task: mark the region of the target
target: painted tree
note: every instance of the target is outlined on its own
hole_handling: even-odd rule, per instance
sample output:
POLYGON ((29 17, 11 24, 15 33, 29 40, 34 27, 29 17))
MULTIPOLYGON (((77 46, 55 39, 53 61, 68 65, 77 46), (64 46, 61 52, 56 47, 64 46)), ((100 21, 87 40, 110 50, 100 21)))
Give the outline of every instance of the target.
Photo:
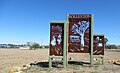
POLYGON ((79 21, 78 23, 73 25, 71 29, 74 34, 79 34, 81 37, 81 43, 84 47, 84 36, 85 32, 87 29, 88 28, 89 28, 90 23, 87 21, 79 21))
POLYGON ((56 25, 58 26, 52 26, 52 35, 51 44, 54 48, 54 51, 58 54, 62 54, 60 50, 61 49, 63 48, 59 45, 61 45, 62 37, 62 26, 56 25))
POLYGON ((52 26, 52 30, 53 30, 52 34, 52 38, 51 43, 53 46, 60 44, 61 40, 62 41, 61 37, 62 33, 62 28, 61 27, 57 25, 58 26, 52 26))

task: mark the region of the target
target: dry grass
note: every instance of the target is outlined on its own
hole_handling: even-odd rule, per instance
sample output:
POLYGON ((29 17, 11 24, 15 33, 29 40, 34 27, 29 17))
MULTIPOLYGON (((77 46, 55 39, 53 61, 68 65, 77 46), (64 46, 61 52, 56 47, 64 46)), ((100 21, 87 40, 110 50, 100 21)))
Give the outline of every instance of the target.
MULTIPOLYGON (((49 50, 47 49, 31 50, 27 50, 11 49, 0 49, 0 73, 7 73, 7 72, 10 67, 17 66, 19 67, 24 65, 25 64, 30 64, 30 63, 35 61, 40 62, 36 65, 34 65, 29 69, 24 71, 24 73, 119 73, 120 71, 120 67, 119 65, 115 65, 107 62, 109 60, 116 60, 120 59, 120 52, 105 51, 105 57, 104 55, 105 59, 104 57, 105 61, 105 64, 103 65, 95 65, 92 67, 89 66, 89 64, 79 63, 75 62, 77 63, 69 63, 68 67, 67 69, 59 68, 55 68, 49 69, 48 66, 48 59, 49 53, 48 55, 49 50), (44 66, 45 65, 47 66, 44 66)), ((72 60, 78 61, 89 62, 89 54, 69 54, 69 57, 72 57, 72 60)))
POLYGON ((25 64, 28 64, 35 61, 44 61, 48 60, 48 49, 41 50, 43 49, 39 50, 27 50, 13 49, 0 49, 0 73, 2 73, 2 71, 5 71, 9 68, 13 66, 21 66, 25 64))

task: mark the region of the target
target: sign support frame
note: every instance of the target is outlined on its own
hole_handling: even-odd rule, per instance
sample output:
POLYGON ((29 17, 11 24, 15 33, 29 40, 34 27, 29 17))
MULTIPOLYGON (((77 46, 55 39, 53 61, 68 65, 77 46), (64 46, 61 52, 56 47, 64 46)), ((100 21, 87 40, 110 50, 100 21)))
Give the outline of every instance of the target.
POLYGON ((63 56, 50 56, 49 54, 49 68, 52 68, 52 61, 53 63, 52 59, 55 58, 63 59, 63 67, 66 68, 67 66, 67 47, 66 42, 67 44, 66 36, 67 38, 67 34, 66 29, 67 31, 66 26, 66 21, 50 21, 50 25, 52 23, 63 23, 64 25, 63 24, 64 28, 63 27, 64 32, 63 35, 64 33, 63 42, 64 42, 63 45, 63 56))

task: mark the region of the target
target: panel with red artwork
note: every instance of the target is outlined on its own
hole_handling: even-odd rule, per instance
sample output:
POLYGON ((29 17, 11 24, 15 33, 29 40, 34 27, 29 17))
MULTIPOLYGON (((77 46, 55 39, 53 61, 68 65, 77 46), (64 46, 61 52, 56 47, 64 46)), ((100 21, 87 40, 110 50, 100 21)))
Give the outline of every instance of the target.
POLYGON ((90 53, 90 49, 91 45, 90 47, 91 43, 91 14, 70 14, 68 15, 69 29, 68 44, 69 44, 68 48, 68 52, 75 53, 90 53))
POLYGON ((93 46, 94 44, 93 51, 93 55, 104 55, 104 35, 94 35, 93 40, 94 41, 93 46))
POLYGON ((50 23, 50 53, 48 53, 52 56, 63 56, 63 42, 64 28, 64 23, 50 23))

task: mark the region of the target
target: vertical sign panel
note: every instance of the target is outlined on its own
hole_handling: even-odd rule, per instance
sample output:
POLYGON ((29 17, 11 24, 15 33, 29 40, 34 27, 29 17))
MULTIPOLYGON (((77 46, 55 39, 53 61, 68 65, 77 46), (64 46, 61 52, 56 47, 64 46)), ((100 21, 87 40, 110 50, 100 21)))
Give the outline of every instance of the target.
POLYGON ((91 36, 91 15, 89 14, 70 14, 68 15, 69 29, 69 33, 68 42, 69 46, 68 47, 68 51, 74 53, 89 53, 90 52, 91 38, 90 40, 91 36))
POLYGON ((94 35, 93 40, 94 42, 93 47, 94 45, 93 50, 93 55, 104 55, 104 35, 94 35))
POLYGON ((53 55, 56 56, 63 56, 63 40, 64 34, 63 36, 64 33, 64 29, 63 31, 64 27, 64 23, 51 23, 50 26, 50 55, 53 56, 53 55))

